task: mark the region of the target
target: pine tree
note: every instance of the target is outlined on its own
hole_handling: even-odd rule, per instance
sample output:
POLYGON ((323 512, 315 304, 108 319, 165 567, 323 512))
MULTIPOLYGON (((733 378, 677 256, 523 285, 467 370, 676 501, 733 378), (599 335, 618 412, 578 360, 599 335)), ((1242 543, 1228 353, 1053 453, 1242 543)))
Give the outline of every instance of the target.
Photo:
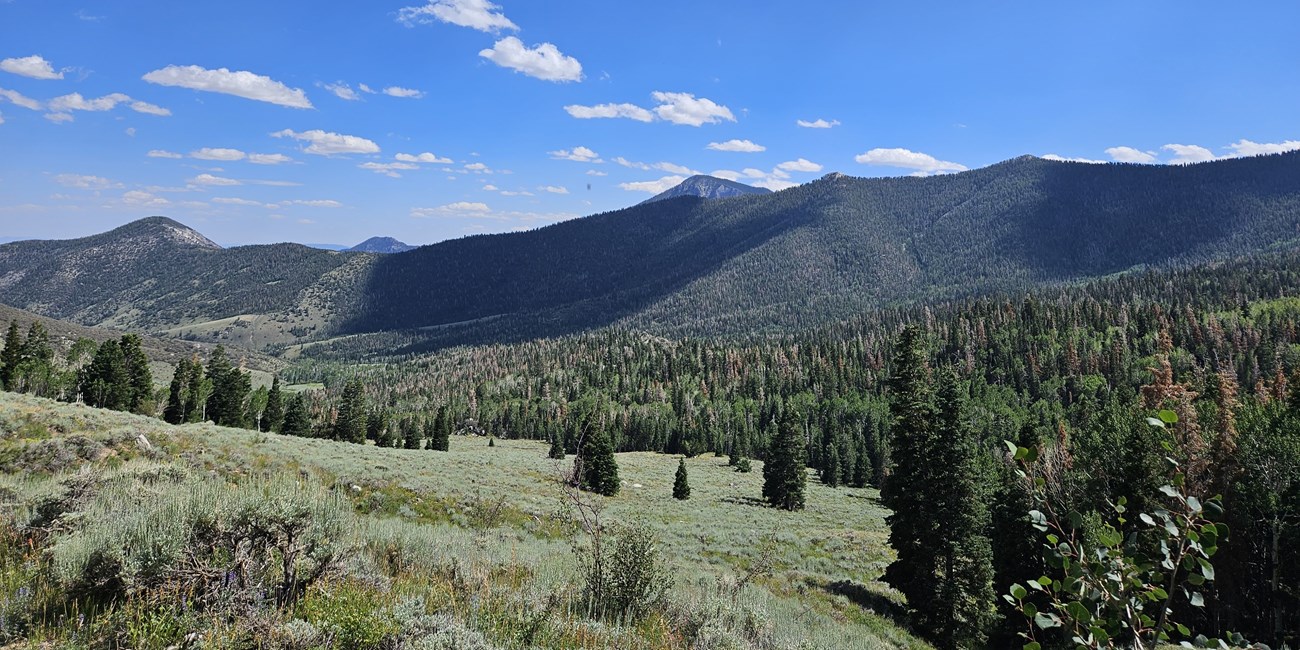
POLYGON ((128 397, 127 392, 128 380, 124 358, 118 341, 111 339, 101 344, 91 362, 83 371, 81 379, 81 392, 87 405, 94 407, 115 410, 123 410, 127 403, 128 397))
POLYGON ((421 443, 421 439, 419 430, 414 420, 408 417, 402 420, 400 427, 403 437, 403 448, 410 450, 416 450, 420 449, 421 443))
POLYGON ((595 427, 595 431, 591 432, 580 448, 574 465, 580 470, 582 489, 613 497, 618 493, 620 486, 617 463, 614 454, 613 445, 608 433, 603 427, 595 427))
POLYGON ((281 434, 285 415, 285 409, 284 398, 278 375, 273 378, 273 384, 267 394, 267 402, 263 416, 263 423, 266 430, 281 434))
POLYGON ((33 321, 19 351, 20 360, 12 378, 14 386, 10 390, 34 394, 45 397, 56 395, 55 374, 53 364, 54 352, 44 326, 38 321, 33 321))
POLYGON ((448 451, 451 431, 451 424, 447 406, 444 405, 439 408, 434 421, 433 434, 427 448, 439 451, 448 451))
POLYGON ((123 335, 119 343, 125 363, 128 385, 126 391, 127 397, 126 410, 134 413, 152 415, 155 411, 153 389, 153 378, 149 366, 149 360, 143 349, 141 338, 136 334, 123 335))
POLYGON ((191 366, 188 359, 182 358, 176 368, 169 389, 168 401, 164 411, 163 417, 166 422, 176 425, 185 422, 185 412, 186 394, 190 380, 191 366))
POLYGON ((348 381, 344 388, 340 404, 338 408, 333 437, 337 440, 356 443, 364 443, 366 439, 366 412, 364 392, 364 386, 359 378, 355 378, 348 381))
POLYGON ((689 499, 691 491, 688 481, 687 471, 685 466, 684 459, 680 459, 676 473, 673 488, 673 498, 680 500, 685 500, 689 499))
POLYGON ((190 372, 186 390, 184 422, 194 423, 206 420, 206 404, 212 390, 212 382, 206 375, 204 367, 196 355, 190 362, 190 372))
POLYGON ((787 407, 782 414, 775 434, 772 439, 764 466, 764 482, 763 495, 771 506, 791 511, 804 509, 805 503, 804 493, 807 475, 805 463, 805 441, 799 417, 792 407, 787 407))
POLYGON ((940 520, 932 497, 936 486, 932 470, 937 446, 933 428, 934 411, 928 365, 920 331, 916 326, 909 326, 902 331, 897 342, 889 384, 891 426, 890 438, 893 467, 881 491, 882 503, 892 511, 886 520, 889 526, 889 541, 896 553, 896 559, 886 569, 884 580, 904 594, 914 630, 934 630, 937 626, 935 604, 938 600, 937 558, 940 520))
POLYGON ((0 389, 15 391, 15 376, 22 359, 23 342, 21 333, 17 322, 11 319, 5 338, 5 346, 3 351, 0 355, 0 389))
POLYGON ((390 431, 388 417, 387 413, 381 409, 377 409, 368 414, 366 421, 366 437, 374 441, 376 446, 381 447, 391 447, 395 446, 395 440, 390 431))
POLYGON ((552 434, 550 447, 548 453, 548 458, 558 460, 563 460, 565 457, 565 450, 562 437, 559 431, 552 434))
POLYGON ((829 487, 836 488, 840 486, 840 479, 842 470, 839 451, 837 445, 831 445, 828 454, 822 474, 822 482, 829 487))
POLYGON ((300 393, 289 397, 282 425, 281 432, 286 435, 302 437, 311 437, 311 423, 305 396, 300 393))
POLYGON ((426 417, 423 422, 422 433, 423 438, 427 441, 425 444, 425 449, 433 449, 434 442, 437 432, 436 416, 432 418, 426 417))
POLYGON ((219 426, 240 427, 245 425, 244 403, 251 389, 251 377, 231 364, 222 345, 218 345, 214 350, 209 360, 206 374, 212 385, 212 389, 206 403, 206 417, 219 426))

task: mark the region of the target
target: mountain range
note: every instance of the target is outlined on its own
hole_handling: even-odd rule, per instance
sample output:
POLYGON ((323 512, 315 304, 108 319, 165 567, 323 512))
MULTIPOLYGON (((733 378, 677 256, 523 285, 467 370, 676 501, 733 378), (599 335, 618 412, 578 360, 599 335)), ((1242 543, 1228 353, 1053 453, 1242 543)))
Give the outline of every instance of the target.
POLYGON ((684 196, 692 196, 707 199, 729 198, 751 194, 766 194, 772 192, 767 189, 750 186, 737 182, 706 175, 694 175, 675 186, 642 202, 644 204, 684 196))
POLYGON ((413 348, 558 335, 616 323, 670 335, 771 333, 815 326, 883 306, 1085 280, 1152 266, 1188 265, 1294 247, 1300 242, 1300 152, 1181 166, 1073 163, 1025 157, 958 174, 918 178, 853 178, 836 173, 785 191, 706 200, 694 195, 669 198, 520 233, 472 236, 392 254, 321 251, 294 244, 222 248, 171 219, 154 216, 93 237, 62 241, 29 241, 0 245, 0 302, 74 322, 271 349, 340 336, 399 331, 413 348))

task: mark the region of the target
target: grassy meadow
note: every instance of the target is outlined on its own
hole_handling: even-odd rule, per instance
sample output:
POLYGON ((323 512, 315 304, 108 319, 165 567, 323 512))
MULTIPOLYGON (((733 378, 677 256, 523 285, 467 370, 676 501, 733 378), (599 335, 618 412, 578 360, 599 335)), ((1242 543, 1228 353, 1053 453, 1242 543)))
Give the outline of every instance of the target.
POLYGON ((4 502, 0 549, 0 646, 7 648, 510 648, 927 648, 889 620, 898 598, 877 580, 889 560, 883 510, 873 489, 826 488, 810 476, 806 511, 789 513, 761 505, 761 462, 749 473, 736 473, 723 458, 710 455, 686 459, 692 493, 686 502, 671 497, 677 457, 648 453, 617 454, 623 487, 617 497, 582 496, 596 510, 611 545, 629 525, 650 532, 669 587, 643 616, 598 616, 584 595, 582 551, 591 545, 557 479, 571 461, 547 460, 545 443, 453 436, 450 452, 391 449, 198 425, 173 426, 148 418, 0 392, 0 500, 4 502))

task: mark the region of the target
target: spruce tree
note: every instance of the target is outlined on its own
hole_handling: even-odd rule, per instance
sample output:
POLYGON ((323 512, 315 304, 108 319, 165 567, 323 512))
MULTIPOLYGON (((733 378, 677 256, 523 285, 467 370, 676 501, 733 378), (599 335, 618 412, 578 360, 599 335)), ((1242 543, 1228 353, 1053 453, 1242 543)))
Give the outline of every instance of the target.
POLYGON ((563 460, 565 457, 565 450, 561 434, 558 430, 552 434, 550 446, 548 453, 548 458, 558 460, 563 460))
POLYGON ((11 319, 5 338, 5 346, 3 351, 0 355, 0 389, 15 391, 14 379, 22 358, 23 339, 17 322, 11 319))
POLYGON ((771 506, 791 511, 804 509, 805 503, 805 487, 807 475, 805 461, 805 440, 799 416, 792 407, 787 407, 782 414, 775 434, 772 439, 764 466, 764 482, 763 495, 771 506))
POLYGON ((366 437, 374 441, 376 446, 381 447, 391 447, 395 446, 395 440, 391 433, 387 413, 381 409, 377 409, 368 414, 366 421, 366 437))
POLYGON ((425 417, 422 429, 422 437, 426 440, 425 449, 434 449, 433 446, 437 431, 436 416, 434 417, 425 417))
POLYGON ((366 439, 366 427, 367 423, 364 393, 364 386, 359 378, 353 378, 345 385, 337 412, 333 436, 335 440, 357 443, 364 443, 366 439))
POLYGON ((452 427, 447 406, 444 405, 439 408, 434 421, 433 434, 428 445, 429 449, 445 452, 449 450, 449 443, 452 427))
POLYGON ((300 393, 290 397, 287 404, 282 425, 281 432, 286 435, 302 437, 310 437, 312 432, 310 417, 307 407, 305 396, 300 393))
POLYGON ((284 398, 278 375, 273 378, 273 384, 267 394, 267 401, 263 416, 263 423, 266 430, 281 434, 285 415, 285 409, 284 398))
POLYGON ((54 366, 53 366, 54 352, 44 326, 38 321, 33 321, 19 351, 20 361, 12 379, 15 386, 9 389, 45 397, 56 394, 54 366))
POLYGON ((176 425, 185 422, 185 406, 191 370, 189 360, 183 357, 177 365, 169 387, 168 401, 163 414, 164 421, 176 425))
POLYGON ((421 443, 421 439, 419 430, 414 420, 409 417, 402 420, 400 427, 403 439, 403 448, 410 450, 416 450, 420 449, 421 443))
POLYGON ((150 415, 154 413, 153 379, 148 358, 143 349, 141 338, 136 334, 125 334, 119 342, 124 360, 128 380, 126 410, 134 413, 150 415))
POLYGON ((210 358, 206 374, 211 383, 212 388, 206 404, 206 417, 219 426, 240 427, 245 425, 244 403, 251 389, 251 379, 248 374, 233 366, 227 357, 224 346, 218 345, 214 350, 210 358))
POLYGON ((101 344, 91 362, 83 371, 81 379, 81 392, 87 405, 94 407, 122 411, 127 403, 128 380, 124 358, 118 341, 110 339, 101 344))
POLYGON ((186 389, 185 408, 185 416, 184 421, 192 423, 206 420, 207 401, 212 391, 212 382, 206 375, 205 368, 196 356, 190 361, 190 372, 186 389))
POLYGON ((613 445, 608 433, 603 427, 595 427, 581 446, 575 462, 581 473, 581 489, 613 497, 618 493, 620 486, 617 463, 614 454, 613 445))
POLYGON ((685 500, 689 499, 691 491, 688 481, 687 471, 684 463, 684 459, 680 459, 676 473, 673 488, 673 498, 680 500, 685 500))
POLYGON ((840 486, 841 471, 842 470, 839 451, 837 445, 832 444, 829 449, 828 454, 822 474, 822 482, 829 487, 836 488, 840 486))
POLYGON ((934 433, 934 411, 929 369, 920 330, 914 326, 908 326, 902 331, 897 342, 888 384, 891 416, 890 439, 893 468, 884 483, 881 493, 882 503, 892 511, 886 520, 889 527, 889 541, 896 553, 896 559, 886 568, 884 580, 904 594, 914 630, 932 630, 938 627, 934 619, 938 597, 937 567, 940 520, 932 497, 936 488, 933 472, 937 444, 934 433))

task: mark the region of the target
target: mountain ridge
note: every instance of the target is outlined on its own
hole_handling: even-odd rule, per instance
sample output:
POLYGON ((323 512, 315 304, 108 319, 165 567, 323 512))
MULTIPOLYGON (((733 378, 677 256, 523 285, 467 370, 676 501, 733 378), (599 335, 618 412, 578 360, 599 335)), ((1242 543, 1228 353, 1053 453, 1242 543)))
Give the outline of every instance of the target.
POLYGON ((754 194, 766 194, 771 193, 770 189, 755 187, 734 181, 707 175, 693 175, 675 186, 641 202, 639 205, 685 196, 697 197, 703 199, 717 199, 754 194))

